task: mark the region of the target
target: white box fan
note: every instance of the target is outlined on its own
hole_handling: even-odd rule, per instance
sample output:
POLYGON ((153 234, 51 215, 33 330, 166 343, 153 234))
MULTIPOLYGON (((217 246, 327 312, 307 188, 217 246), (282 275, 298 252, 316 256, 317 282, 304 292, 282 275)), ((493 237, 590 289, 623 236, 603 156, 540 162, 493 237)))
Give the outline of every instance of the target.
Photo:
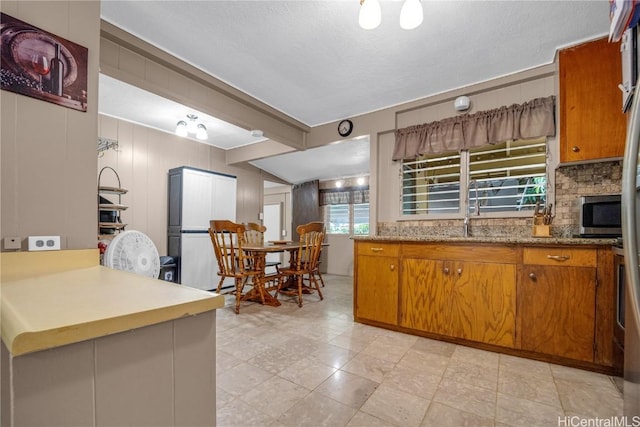
POLYGON ((133 230, 128 230, 117 235, 107 247, 103 258, 105 266, 114 269, 135 273, 147 277, 158 278, 160 271, 160 258, 156 246, 148 236, 141 232, 133 230))

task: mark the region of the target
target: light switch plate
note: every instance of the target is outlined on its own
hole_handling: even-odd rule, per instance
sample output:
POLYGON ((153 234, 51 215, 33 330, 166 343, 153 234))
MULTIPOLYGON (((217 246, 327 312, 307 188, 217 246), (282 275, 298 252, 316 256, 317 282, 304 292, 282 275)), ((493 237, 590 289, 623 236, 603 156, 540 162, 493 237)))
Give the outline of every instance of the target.
POLYGON ((61 249, 60 244, 60 236, 28 236, 28 251, 38 251, 59 250, 61 249))

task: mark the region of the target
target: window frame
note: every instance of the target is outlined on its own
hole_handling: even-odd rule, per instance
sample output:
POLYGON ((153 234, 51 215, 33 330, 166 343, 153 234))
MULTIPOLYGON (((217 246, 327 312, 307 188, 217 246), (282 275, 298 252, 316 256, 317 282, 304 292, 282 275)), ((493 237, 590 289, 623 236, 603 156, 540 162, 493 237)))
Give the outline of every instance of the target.
POLYGON ((322 212, 323 218, 323 222, 325 225, 326 234, 337 235, 349 235, 366 236, 371 234, 371 203, 370 202, 366 203, 362 203, 352 204, 354 203, 333 205, 329 204, 322 206, 323 210, 322 212), (348 233, 339 233, 331 232, 329 227, 327 223, 328 217, 328 213, 332 206, 348 206, 348 220, 349 222, 348 233), (368 218, 369 232, 366 234, 355 234, 354 219, 355 215, 354 212, 355 210, 354 205, 368 205, 368 212, 369 220, 368 218))
MULTIPOLYGON (((480 215, 475 215, 472 209, 471 213, 467 214, 467 203, 470 199, 464 196, 468 194, 470 181, 470 151, 465 149, 460 151, 460 208, 458 212, 452 213, 403 214, 403 161, 397 161, 398 187, 398 215, 396 219, 400 221, 447 220, 459 220, 464 219, 466 215, 471 218, 493 219, 504 218, 530 218, 533 214, 532 210, 516 211, 486 212, 480 209, 480 215)), ((555 204, 555 171, 558 165, 557 156, 557 141, 555 137, 546 137, 546 144, 545 165, 546 169, 546 202, 555 204)))

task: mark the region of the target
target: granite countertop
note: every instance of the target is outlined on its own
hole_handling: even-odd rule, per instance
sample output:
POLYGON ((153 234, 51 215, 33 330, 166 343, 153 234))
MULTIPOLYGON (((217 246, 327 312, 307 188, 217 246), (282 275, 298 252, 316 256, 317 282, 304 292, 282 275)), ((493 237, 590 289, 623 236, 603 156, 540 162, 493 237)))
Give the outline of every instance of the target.
MULTIPOLYGON (((151 325, 213 310, 224 306, 224 297, 217 294, 108 268, 98 265, 67 269, 51 273, 41 272, 23 277, 3 274, 1 312, 1 325, 2 341, 14 356, 69 344, 151 325)), ((65 251, 60 251, 58 257, 63 257, 65 251)), ((7 260, 2 259, 4 266, 7 260)))
POLYGON ((545 245, 559 245, 594 246, 592 245, 607 246, 618 244, 617 238, 584 238, 544 237, 522 236, 472 236, 468 237, 456 236, 375 236, 354 235, 350 237, 354 240, 390 242, 434 242, 457 243, 485 243, 508 244, 545 245))

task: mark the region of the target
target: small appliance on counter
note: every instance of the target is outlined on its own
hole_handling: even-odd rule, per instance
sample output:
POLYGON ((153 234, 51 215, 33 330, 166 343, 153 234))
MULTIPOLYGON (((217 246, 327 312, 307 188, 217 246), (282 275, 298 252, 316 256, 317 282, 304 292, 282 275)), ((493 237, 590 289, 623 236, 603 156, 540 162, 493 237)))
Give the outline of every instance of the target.
POLYGON ((577 199, 574 208, 575 222, 578 226, 578 233, 580 237, 618 237, 622 236, 621 200, 621 194, 610 194, 608 195, 598 195, 582 196, 577 199))

